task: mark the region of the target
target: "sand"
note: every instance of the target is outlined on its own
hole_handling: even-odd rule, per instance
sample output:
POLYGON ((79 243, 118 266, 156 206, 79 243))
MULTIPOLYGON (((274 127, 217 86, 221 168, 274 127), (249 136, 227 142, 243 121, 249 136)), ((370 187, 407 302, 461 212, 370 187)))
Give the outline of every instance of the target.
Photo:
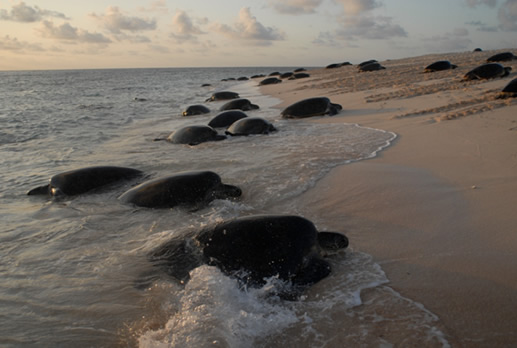
POLYGON ((517 98, 496 99, 498 92, 517 75, 517 61, 501 63, 514 69, 509 77, 490 80, 464 82, 461 77, 491 55, 505 50, 424 56, 380 62, 387 70, 359 74, 355 66, 312 70, 310 78, 261 87, 262 91, 282 100, 279 109, 307 97, 326 96, 345 107, 337 116, 312 118, 312 122, 346 122, 395 132, 398 136, 391 146, 372 159, 345 165, 334 169, 311 190, 302 196, 299 203, 303 212, 312 219, 325 222, 327 228, 346 232, 354 249, 370 253, 387 274, 391 287, 406 297, 420 303, 438 316, 446 330, 447 339, 455 347, 517 347, 517 98), (459 67, 454 70, 422 74, 423 68, 434 61, 447 59, 459 67))

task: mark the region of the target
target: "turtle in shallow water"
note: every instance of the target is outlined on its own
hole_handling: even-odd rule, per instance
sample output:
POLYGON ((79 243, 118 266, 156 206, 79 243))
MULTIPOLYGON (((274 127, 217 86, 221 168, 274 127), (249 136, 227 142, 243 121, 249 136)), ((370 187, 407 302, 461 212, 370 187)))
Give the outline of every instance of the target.
POLYGON ((247 116, 243 111, 239 110, 230 110, 221 113, 214 117, 208 124, 210 127, 217 128, 226 128, 233 124, 235 122, 243 118, 246 118, 247 116))
POLYGON ((226 135, 238 136, 242 135, 263 134, 268 134, 271 132, 276 131, 276 128, 268 121, 263 118, 259 117, 247 117, 238 120, 228 127, 226 131, 226 135))
POLYGON ((328 276, 331 271, 331 266, 324 258, 326 254, 347 248, 349 240, 343 234, 334 232, 319 232, 311 221, 299 216, 289 215, 253 215, 223 222, 196 232, 190 232, 186 235, 176 237, 160 246, 149 255, 150 261, 162 268, 170 275, 181 282, 189 281, 189 271, 203 264, 215 265, 224 273, 237 279, 248 286, 263 286, 271 276, 290 283, 291 287, 280 294, 284 298, 295 299, 304 289, 328 276))
POLYGON ((250 102, 250 100, 246 99, 235 99, 225 103, 222 107, 221 105, 220 111, 230 110, 237 109, 244 111, 254 110, 259 109, 259 106, 250 102))
POLYGON ((239 94, 234 92, 226 91, 220 91, 222 92, 217 92, 212 94, 211 97, 206 100, 207 102, 214 101, 224 100, 235 99, 239 98, 239 94))
POLYGON ((457 68, 457 65, 451 64, 450 61, 446 60, 440 60, 442 61, 437 61, 429 65, 424 69, 424 73, 426 73, 440 71, 446 70, 453 69, 457 68))
POLYGON ((95 166, 71 170, 57 174, 51 177, 48 184, 43 186, 37 187, 27 192, 27 195, 71 196, 81 194, 124 180, 135 178, 144 174, 139 170, 125 167, 107 166, 95 166))
POLYGON ((201 115, 203 114, 210 113, 210 111, 206 106, 198 104, 199 105, 192 105, 187 108, 182 114, 184 116, 201 115))
POLYGON ((517 97, 517 78, 515 78, 504 87, 497 97, 498 99, 511 98, 517 97))
POLYGON ((336 114, 342 109, 342 105, 331 103, 330 99, 326 97, 316 97, 314 98, 304 99, 289 106, 281 112, 282 118, 303 118, 315 116, 327 115, 331 116, 336 114))
MULTIPOLYGON (((217 141, 226 139, 226 136, 218 134, 216 130, 209 126, 205 125, 192 125, 183 127, 171 133, 165 140, 170 142, 176 144, 180 144, 197 145, 204 142, 213 141, 217 141)), ((164 140, 159 138, 157 140, 164 140)))
POLYGON ((512 68, 510 67, 504 67, 498 63, 488 63, 477 67, 470 71, 464 75, 463 80, 467 81, 481 79, 489 79, 499 77, 505 77, 509 75, 512 68))
POLYGON ((492 56, 487 59, 487 62, 504 62, 508 61, 517 60, 517 56, 516 56, 511 52, 501 52, 503 53, 499 53, 492 56))

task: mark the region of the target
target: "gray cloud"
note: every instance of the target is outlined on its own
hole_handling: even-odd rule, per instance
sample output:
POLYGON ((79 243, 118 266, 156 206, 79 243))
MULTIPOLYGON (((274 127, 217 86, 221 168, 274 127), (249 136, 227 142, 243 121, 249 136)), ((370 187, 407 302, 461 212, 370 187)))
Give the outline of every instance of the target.
POLYGON ((206 34, 200 28, 194 25, 191 19, 186 12, 182 11, 177 11, 173 18, 173 25, 174 31, 170 36, 175 39, 179 42, 192 41, 197 41, 197 35, 206 34))
POLYGON ((382 6, 382 4, 376 0, 334 0, 337 2, 342 4, 344 8, 345 15, 355 16, 382 6))
POLYGON ((376 16, 378 17, 363 15, 346 19, 344 23, 344 27, 337 31, 337 36, 342 39, 349 40, 354 40, 359 38, 364 39, 382 40, 397 37, 407 37, 407 31, 399 25, 392 23, 392 17, 376 16))
POLYGON ((107 8, 106 13, 102 15, 98 15, 94 13, 89 15, 94 18, 103 24, 106 29, 115 34, 119 34, 124 31, 135 32, 150 30, 156 29, 156 19, 143 19, 143 18, 127 16, 122 13, 118 7, 113 6, 107 8))
POLYGON ((52 17, 64 19, 69 19, 63 14, 58 12, 47 10, 42 9, 37 6, 32 7, 28 6, 23 2, 19 3, 20 4, 13 5, 10 12, 4 9, 0 10, 0 20, 8 20, 12 21, 30 23, 39 21, 47 17, 52 17))
POLYGON ((59 26, 55 26, 52 22, 48 21, 44 21, 38 31, 42 37, 66 41, 71 42, 81 43, 102 44, 106 44, 111 42, 111 40, 103 35, 99 33, 91 33, 85 30, 77 28, 72 26, 68 23, 65 23, 59 26))
POLYGON ((493 26, 488 26, 487 24, 480 21, 472 21, 464 23, 467 25, 473 26, 477 28, 476 30, 484 32, 496 32, 500 30, 497 27, 493 26))
POLYGON ((472 44, 472 42, 469 37, 469 31, 464 28, 457 28, 451 33, 446 33, 442 35, 438 35, 427 38, 423 40, 424 44, 429 50, 437 52, 446 52, 466 50, 469 49, 472 44))
POLYGON ((285 39, 285 34, 275 28, 270 27, 266 27, 257 20, 256 17, 252 16, 249 8, 241 8, 237 22, 232 27, 224 24, 217 24, 213 26, 214 30, 232 39, 240 40, 250 45, 265 46, 271 45, 273 41, 285 39))
POLYGON ((304 14, 308 14, 315 13, 315 9, 320 6, 323 0, 285 0, 281 1, 277 0, 270 0, 268 4, 278 12, 284 14, 297 15, 304 14))
POLYGON ((517 0, 508 0, 499 8, 498 17, 500 24, 500 28, 505 31, 517 31, 517 0))
POLYGON ((24 41, 20 41, 16 38, 11 38, 8 34, 2 38, 0 36, 0 51, 10 51, 15 52, 22 53, 26 51, 36 52, 45 51, 40 45, 26 42, 24 41))

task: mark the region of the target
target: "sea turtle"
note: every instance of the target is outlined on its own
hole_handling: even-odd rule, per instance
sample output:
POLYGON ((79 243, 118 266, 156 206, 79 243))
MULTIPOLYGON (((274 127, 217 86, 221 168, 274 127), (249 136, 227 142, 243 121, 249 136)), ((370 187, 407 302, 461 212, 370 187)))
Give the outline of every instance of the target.
POLYGON ((248 116, 243 112, 239 110, 230 110, 221 113, 214 117, 208 124, 210 127, 217 128, 226 128, 238 120, 239 120, 248 116))
POLYGON ((254 110, 259 109, 259 106, 250 102, 250 100, 246 99, 235 99, 225 103, 222 107, 221 105, 220 111, 232 110, 237 109, 244 111, 254 110))
POLYGON ((282 81, 282 80, 275 77, 270 77, 263 80, 258 84, 261 85, 267 85, 281 83, 282 81))
POLYGON ((517 78, 515 78, 504 87, 497 97, 497 98, 501 99, 508 98, 512 98, 517 97, 517 78))
POLYGON ((457 68, 457 65, 451 64, 450 61, 446 60, 440 60, 442 61, 437 61, 429 65, 424 69, 424 73, 434 72, 439 71, 453 69, 457 68))
POLYGON ((238 120, 229 126, 225 133, 233 136, 247 135, 258 134, 268 134, 271 132, 276 131, 276 128, 268 121, 260 117, 247 117, 238 120))
POLYGON ((302 118, 314 116, 328 115, 331 116, 337 114, 341 109, 342 111, 342 106, 338 104, 334 104, 326 97, 316 97, 314 98, 304 99, 293 104, 284 109, 281 113, 283 118, 302 118))
POLYGON ((200 104, 196 105, 192 105, 187 108, 182 114, 184 116, 200 115, 203 114, 210 113, 210 109, 203 105, 198 105, 200 104))
POLYGON ((331 271, 331 265, 323 258, 329 253, 348 248, 348 238, 342 234, 335 232, 319 232, 311 221, 302 217, 293 215, 252 215, 227 221, 205 228, 198 232, 190 231, 185 235, 177 236, 160 246, 149 255, 149 260, 177 280, 183 283, 189 280, 189 271, 204 264, 216 266, 224 273, 239 280, 243 284, 252 287, 262 286, 270 278, 274 277, 291 284, 289 288, 279 290, 279 296, 288 299, 296 299, 304 289, 328 276, 331 271))
POLYGON ((463 78, 465 81, 481 79, 489 79, 499 77, 505 77, 509 75, 512 68, 510 67, 504 67, 498 63, 488 63, 477 67, 465 74, 463 78))
POLYGON ((212 201, 216 199, 226 199, 239 197, 242 193, 241 189, 235 186, 223 184, 219 175, 210 171, 193 171, 191 172, 181 172, 170 176, 154 179, 143 183, 123 193, 119 198, 121 201, 143 207, 156 208, 170 208, 178 206, 192 207, 199 208, 205 206, 212 201))
POLYGON ((487 62, 503 62, 508 61, 517 60, 517 56, 516 56, 511 52, 501 52, 503 53, 499 53, 492 56, 487 59, 487 62))
POLYGON ((141 171, 136 169, 124 167, 110 166, 92 166, 68 171, 55 175, 50 178, 49 184, 32 189, 26 193, 30 195, 68 196, 81 194, 98 188, 124 180, 131 179, 143 175, 141 171))
POLYGON ((292 80, 306 78, 310 77, 310 74, 306 73, 297 73, 293 74, 290 78, 289 76, 288 80, 292 80))
MULTIPOLYGON (((196 145, 204 142, 211 141, 217 141, 226 139, 225 135, 219 135, 216 130, 209 126, 205 125, 192 125, 183 127, 173 132, 168 136, 166 140, 172 143, 177 144, 181 144, 196 145)), ((154 139, 157 140, 164 140, 162 139, 154 139)))
POLYGON ((211 97, 206 100, 207 102, 212 101, 227 100, 231 99, 235 99, 239 98, 239 94, 234 92, 226 91, 223 91, 219 92, 213 93, 211 97))
POLYGON ((359 67, 359 71, 361 72, 365 72, 376 71, 386 69, 386 68, 379 63, 377 62, 373 62, 359 67))

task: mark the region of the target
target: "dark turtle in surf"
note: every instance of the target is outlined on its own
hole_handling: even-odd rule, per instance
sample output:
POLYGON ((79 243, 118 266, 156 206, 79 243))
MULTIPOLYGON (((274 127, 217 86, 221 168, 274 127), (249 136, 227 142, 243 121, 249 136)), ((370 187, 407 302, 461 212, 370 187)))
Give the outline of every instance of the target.
POLYGON ((170 176, 159 178, 145 182, 127 191, 119 197, 121 201, 143 207, 154 208, 171 208, 179 206, 201 208, 216 199, 226 199, 240 197, 242 193, 241 189, 235 186, 223 184, 219 175, 210 171, 195 171, 191 172, 181 172, 170 176))
POLYGON ((131 168, 112 166, 94 166, 71 170, 52 176, 48 184, 43 186, 38 187, 28 191, 27 195, 32 195, 69 196, 81 194, 112 184, 125 180, 133 179, 144 174, 141 171, 131 168))
POLYGON ((226 100, 235 99, 239 98, 239 94, 234 92, 226 91, 223 91, 219 92, 213 93, 211 97, 206 100, 208 102, 213 101, 226 100))
POLYGON ((236 278, 246 286, 255 287, 263 286, 271 277, 275 277, 287 283, 285 288, 276 289, 276 294, 286 299, 296 299, 307 288, 328 276, 331 272, 331 266, 324 258, 328 253, 346 249, 349 243, 345 235, 335 232, 319 232, 311 221, 299 216, 285 215, 256 215, 238 218, 208 227, 198 232, 190 231, 186 235, 175 237, 157 248, 148 256, 151 262, 179 281, 184 282, 189 281, 189 271, 204 264, 215 266, 227 275, 236 278))
POLYGON ((336 114, 343 109, 341 105, 332 103, 327 97, 316 97, 314 98, 304 99, 289 106, 281 112, 282 118, 303 118, 315 116, 327 115, 331 116, 336 114))
POLYGON ((487 62, 504 62, 508 61, 517 60, 517 56, 510 52, 501 52, 503 53, 499 53, 492 56, 487 59, 487 62))
MULTIPOLYGON (((209 126, 205 125, 191 125, 179 129, 173 132, 168 136, 166 140, 172 143, 176 144, 180 144, 197 145, 204 142, 213 141, 217 141, 226 139, 225 135, 219 135, 216 130, 209 126)), ((154 139, 157 140, 164 140, 162 139, 154 139)))
POLYGON ((263 80, 258 84, 261 85, 267 85, 281 83, 282 81, 282 80, 275 77, 271 77, 263 80))
POLYGON ((259 109, 259 106, 251 103, 250 100, 246 99, 235 99, 225 103, 222 107, 221 105, 220 111, 233 110, 237 109, 239 110, 246 111, 259 109))
POLYGON ((504 67, 498 63, 488 63, 477 67, 465 74, 463 80, 469 81, 470 80, 485 79, 489 79, 499 77, 505 77, 509 75, 512 68, 510 67, 504 67))
POLYGON ((480 48, 476 48, 472 51, 475 52, 481 52, 484 51, 480 48))
POLYGON ((250 135, 255 134, 268 134, 271 132, 276 131, 276 128, 268 121, 260 117, 247 117, 239 120, 235 122, 226 130, 226 134, 234 136, 250 135))
POLYGON ((442 61, 437 61, 425 67, 424 72, 425 73, 440 71, 446 70, 453 69, 457 68, 457 65, 451 64, 450 61, 446 60, 440 60, 442 61))
POLYGON ((381 70, 386 69, 386 68, 379 63, 377 62, 373 62, 359 67, 359 72, 368 72, 381 70))
POLYGON ((226 128, 233 124, 235 122, 243 118, 246 118, 247 116, 245 113, 239 110, 230 110, 221 113, 214 117, 208 124, 210 127, 217 128, 226 128))
POLYGON ((517 97, 517 78, 515 78, 504 87, 497 97, 498 99, 513 98, 517 97))
POLYGON ((184 111, 183 111, 182 115, 185 116, 200 115, 210 113, 210 109, 203 105, 199 105, 198 103, 198 105, 194 105, 190 106, 184 111))
POLYGON ((285 72, 287 73, 282 73, 280 76, 281 79, 285 79, 289 78, 295 74, 292 72, 285 72))
POLYGON ((299 72, 303 72, 307 70, 304 68, 298 68, 294 70, 295 73, 299 72))

